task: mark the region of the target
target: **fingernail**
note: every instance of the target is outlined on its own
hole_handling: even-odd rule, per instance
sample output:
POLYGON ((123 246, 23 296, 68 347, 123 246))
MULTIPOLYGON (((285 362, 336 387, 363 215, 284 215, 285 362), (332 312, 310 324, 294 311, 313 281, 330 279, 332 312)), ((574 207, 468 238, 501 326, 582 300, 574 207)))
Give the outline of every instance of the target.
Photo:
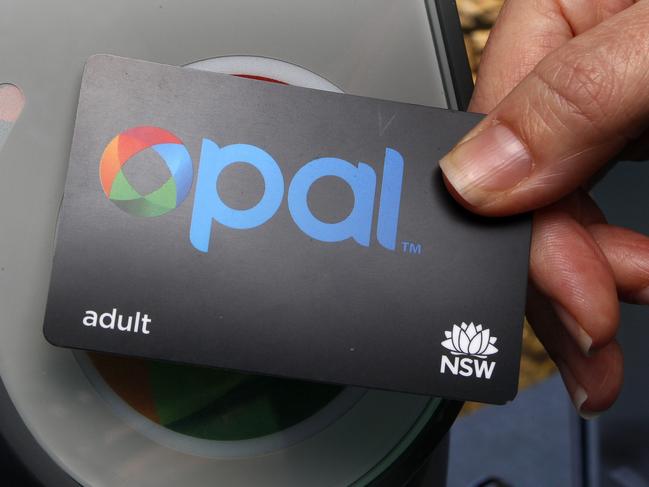
POLYGON ((9 84, 0 84, 0 120, 11 122, 15 122, 20 114, 24 104, 24 97, 22 93, 15 85, 9 84))
POLYGON ((601 413, 589 411, 584 411, 582 408, 584 404, 587 400, 588 396, 585 390, 579 385, 574 392, 572 396, 572 401, 578 413, 582 418, 586 420, 590 420, 595 419, 601 413))
POLYGON ((571 400, 576 410, 581 417, 587 420, 595 419, 600 414, 595 412, 581 410, 588 398, 588 394, 583 387, 579 385, 571 371, 563 361, 558 360, 556 363, 565 383, 570 395, 571 400))
POLYGON ((573 392, 571 396, 572 401, 577 411, 581 411, 581 408, 588 398, 586 391, 579 385, 573 392))
POLYGON ((579 415, 584 419, 587 420, 592 420, 597 418, 601 413, 597 412, 587 412, 582 410, 578 410, 579 415))
POLYGON ((440 160, 440 166, 445 176, 457 192, 469 203, 478 207, 494 194, 513 188, 529 175, 533 166, 532 160, 525 146, 508 127, 502 124, 495 124, 481 131, 476 135, 460 143, 448 154, 440 160))
POLYGON ((586 356, 590 356, 591 349, 593 340, 579 323, 574 319, 570 313, 565 310, 560 304, 553 302, 554 309, 558 317, 570 334, 575 340, 582 353, 586 356))

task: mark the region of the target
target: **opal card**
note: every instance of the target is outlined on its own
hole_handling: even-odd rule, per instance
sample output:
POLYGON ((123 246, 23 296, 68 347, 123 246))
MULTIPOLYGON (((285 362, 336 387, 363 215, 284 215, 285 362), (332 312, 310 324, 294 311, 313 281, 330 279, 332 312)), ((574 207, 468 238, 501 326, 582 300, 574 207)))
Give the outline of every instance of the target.
POLYGON ((530 232, 529 216, 490 220, 470 214, 453 201, 443 184, 437 161, 480 120, 480 115, 314 90, 105 55, 92 56, 85 67, 58 230, 44 332, 54 345, 301 379, 497 403, 511 399, 516 393, 526 286, 530 232))

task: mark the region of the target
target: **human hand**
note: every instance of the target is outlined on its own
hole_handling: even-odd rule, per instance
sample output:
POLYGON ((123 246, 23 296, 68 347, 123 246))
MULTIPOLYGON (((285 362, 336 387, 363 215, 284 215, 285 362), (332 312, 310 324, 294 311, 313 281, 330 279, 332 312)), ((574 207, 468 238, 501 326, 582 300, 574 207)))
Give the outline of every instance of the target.
POLYGON ((484 51, 470 111, 489 113, 440 163, 449 190, 460 203, 478 214, 498 216, 534 210, 527 317, 558 367, 579 414, 587 418, 611 406, 622 385, 623 363, 621 350, 615 338, 619 317, 619 300, 649 305, 649 237, 609 224, 585 190, 591 177, 618 152, 646 134, 649 122, 649 1, 615 0, 509 0, 504 6, 484 51))

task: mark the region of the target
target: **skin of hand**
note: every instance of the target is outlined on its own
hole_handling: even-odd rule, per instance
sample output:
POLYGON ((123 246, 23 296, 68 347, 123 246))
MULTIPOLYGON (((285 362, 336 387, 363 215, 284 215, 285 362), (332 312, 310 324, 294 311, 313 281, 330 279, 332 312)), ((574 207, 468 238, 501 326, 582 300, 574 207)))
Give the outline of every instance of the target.
POLYGON ((440 163, 447 186, 457 201, 475 213, 494 217, 534 210, 527 317, 558 368, 578 412, 587 419, 608 408, 618 396, 623 380, 623 357, 615 337, 619 320, 619 300, 649 305, 649 238, 633 231, 610 225, 584 188, 593 175, 623 149, 647 136, 649 117, 649 0, 510 0, 505 3, 484 51, 470 110, 488 114, 440 163))

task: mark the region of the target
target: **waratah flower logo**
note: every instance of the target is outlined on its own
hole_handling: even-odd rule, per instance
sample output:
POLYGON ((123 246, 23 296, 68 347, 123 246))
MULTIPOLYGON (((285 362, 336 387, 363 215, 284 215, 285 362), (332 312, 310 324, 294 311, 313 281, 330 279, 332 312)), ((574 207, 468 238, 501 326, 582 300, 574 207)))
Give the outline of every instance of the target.
POLYGON ((490 336, 490 329, 483 329, 481 324, 475 326, 473 322, 468 325, 464 322, 459 326, 454 323, 452 331, 445 331, 445 335, 447 339, 440 344, 450 351, 454 355, 469 355, 481 358, 486 358, 486 356, 495 354, 499 351, 494 345, 498 338, 490 336))

